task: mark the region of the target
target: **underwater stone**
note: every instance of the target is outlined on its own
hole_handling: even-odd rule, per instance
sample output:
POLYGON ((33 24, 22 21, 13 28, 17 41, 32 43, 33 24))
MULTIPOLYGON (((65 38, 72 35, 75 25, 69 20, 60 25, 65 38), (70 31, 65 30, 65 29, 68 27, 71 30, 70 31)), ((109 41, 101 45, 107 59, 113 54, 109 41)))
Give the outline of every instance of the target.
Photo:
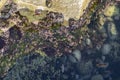
POLYGON ((117 39, 118 35, 118 32, 114 23, 114 22, 108 20, 108 22, 107 20, 104 24, 99 30, 102 36, 103 37, 109 40, 113 40, 117 39))
POLYGON ((112 22, 108 22, 107 26, 108 34, 109 38, 112 39, 116 39, 117 38, 118 32, 117 32, 115 24, 112 22))
POLYGON ((92 43, 90 39, 88 37, 86 40, 86 44, 89 45, 93 44, 92 43))
POLYGON ((81 52, 78 50, 74 50, 73 53, 74 57, 79 61, 81 60, 81 52))
POLYGON ((104 80, 102 75, 98 74, 99 75, 95 75, 90 79, 93 80, 104 80))
POLYGON ((78 63, 77 68, 80 74, 85 75, 87 75, 91 73, 93 69, 93 65, 91 60, 87 61, 81 61, 81 63, 78 63))
POLYGON ((67 56, 69 57, 69 59, 72 63, 76 63, 77 61, 75 57, 71 55, 67 56))
POLYGON ((103 55, 108 55, 110 52, 112 48, 113 47, 109 44, 105 44, 103 45, 101 50, 103 55))
POLYGON ((116 15, 112 17, 115 19, 113 20, 119 21, 120 19, 120 15, 116 15))

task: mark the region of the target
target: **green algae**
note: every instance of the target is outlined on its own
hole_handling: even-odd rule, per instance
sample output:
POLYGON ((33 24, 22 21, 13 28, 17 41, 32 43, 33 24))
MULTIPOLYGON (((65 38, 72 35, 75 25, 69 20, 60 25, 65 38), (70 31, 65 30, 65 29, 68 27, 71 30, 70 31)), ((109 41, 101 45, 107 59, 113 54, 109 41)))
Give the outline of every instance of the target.
POLYGON ((45 17, 47 12, 45 11, 40 11, 42 12, 38 15, 36 15, 34 11, 29 11, 31 10, 26 11, 24 10, 20 10, 20 14, 27 17, 30 23, 31 22, 38 21, 44 17, 45 17))

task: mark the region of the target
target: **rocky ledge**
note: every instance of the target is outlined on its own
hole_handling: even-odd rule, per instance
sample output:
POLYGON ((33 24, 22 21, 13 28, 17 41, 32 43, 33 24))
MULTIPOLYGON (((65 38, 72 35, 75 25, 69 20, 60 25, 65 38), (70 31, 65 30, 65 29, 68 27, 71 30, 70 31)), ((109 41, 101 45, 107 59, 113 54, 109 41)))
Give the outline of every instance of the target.
MULTIPOLYGON (((83 15, 79 19, 71 18, 67 21, 68 25, 66 27, 64 24, 65 19, 64 18, 64 13, 45 10, 41 11, 40 9, 33 11, 28 8, 24 8, 18 9, 19 5, 14 2, 10 2, 5 4, 1 11, 0 26, 0 63, 0 79, 7 80, 64 80, 120 80, 119 74, 120 75, 119 69, 120 65, 120 44, 119 40, 120 35, 119 30, 120 23, 118 23, 120 20, 120 3, 110 0, 102 1, 104 0, 92 0, 89 4, 87 8, 85 9, 83 15)), ((51 9, 53 4, 47 1, 46 8, 51 9)), ((25 4, 31 2, 25 2, 25 4)), ((36 6, 38 4, 33 4, 36 6)), ((19 0, 15 0, 16 2, 19 0)))

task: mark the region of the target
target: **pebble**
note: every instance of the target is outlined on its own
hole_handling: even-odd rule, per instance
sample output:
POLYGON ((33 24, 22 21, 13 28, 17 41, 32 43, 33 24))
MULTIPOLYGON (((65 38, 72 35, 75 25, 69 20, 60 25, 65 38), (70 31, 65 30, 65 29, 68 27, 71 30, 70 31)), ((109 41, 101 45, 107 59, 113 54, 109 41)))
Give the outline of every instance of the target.
POLYGON ((68 76, 67 75, 63 75, 64 80, 65 79, 68 79, 68 76))
POLYGON ((120 19, 120 15, 115 15, 114 18, 114 20, 119 21, 120 19))
POLYGON ((92 43, 90 39, 88 37, 86 40, 86 44, 89 45, 93 44, 92 43))
POLYGON ((87 61, 81 61, 78 65, 77 63, 77 68, 79 72, 80 73, 84 75, 87 75, 91 73, 93 69, 93 65, 91 60, 87 61))
POLYGON ((108 34, 109 38, 113 40, 117 38, 118 33, 115 25, 113 22, 108 22, 107 26, 108 34))
POLYGON ((73 56, 79 61, 81 61, 81 54, 80 50, 74 50, 73 52, 73 56))
POLYGON ((75 63, 77 62, 76 58, 74 56, 70 55, 68 56, 70 61, 70 62, 75 63))
POLYGON ((112 46, 111 45, 107 43, 108 44, 105 44, 103 45, 101 50, 103 55, 108 55, 110 52, 112 48, 112 46))
POLYGON ((105 56, 104 56, 101 57, 104 62, 106 58, 105 56))
POLYGON ((65 67, 62 63, 61 70, 63 74, 65 70, 65 67))
POLYGON ((93 80, 104 80, 102 75, 98 74, 96 75, 95 75, 90 79, 93 80))

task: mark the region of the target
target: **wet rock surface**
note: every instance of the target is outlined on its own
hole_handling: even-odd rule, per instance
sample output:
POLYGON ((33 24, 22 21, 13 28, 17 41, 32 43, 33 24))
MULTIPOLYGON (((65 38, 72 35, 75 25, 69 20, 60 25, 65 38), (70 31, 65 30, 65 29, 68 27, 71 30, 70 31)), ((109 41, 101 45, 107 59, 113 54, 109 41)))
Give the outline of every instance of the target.
MULTIPOLYGON (((3 21, 0 26, 1 30, 7 30, 3 32, 1 32, 0 43, 0 52, 2 53, 2 57, 0 54, 0 79, 7 80, 48 80, 46 79, 53 80, 119 80, 120 78, 119 68, 120 60, 120 54, 119 29, 119 18, 118 11, 120 14, 119 10, 115 11, 114 10, 118 9, 119 9, 118 4, 113 2, 113 3, 108 0, 107 1, 109 2, 103 1, 102 2, 101 6, 105 2, 107 9, 102 8, 103 10, 102 11, 100 7, 95 8, 96 13, 90 9, 92 11, 87 11, 93 13, 90 18, 87 14, 86 12, 79 20, 71 19, 73 18, 69 19, 69 23, 68 27, 63 25, 64 20, 64 16, 62 13, 56 12, 45 12, 47 13, 44 18, 37 19, 37 21, 35 22, 30 22, 28 18, 29 17, 24 16, 18 11, 14 13, 11 17, 7 19, 7 21, 0 19, 3 21), (110 11, 111 15, 106 14, 110 11), (110 5, 112 5, 109 10, 108 11, 110 5), (10 35, 6 36, 8 32, 9 34, 10 35), (111 8, 113 11, 111 13, 111 8), (8 27, 8 29, 4 28, 8 27)), ((34 17, 36 16, 40 17, 34 13, 34 17)), ((92 5, 95 3, 94 1, 92 5)), ((49 8, 49 3, 48 6, 49 8)))

